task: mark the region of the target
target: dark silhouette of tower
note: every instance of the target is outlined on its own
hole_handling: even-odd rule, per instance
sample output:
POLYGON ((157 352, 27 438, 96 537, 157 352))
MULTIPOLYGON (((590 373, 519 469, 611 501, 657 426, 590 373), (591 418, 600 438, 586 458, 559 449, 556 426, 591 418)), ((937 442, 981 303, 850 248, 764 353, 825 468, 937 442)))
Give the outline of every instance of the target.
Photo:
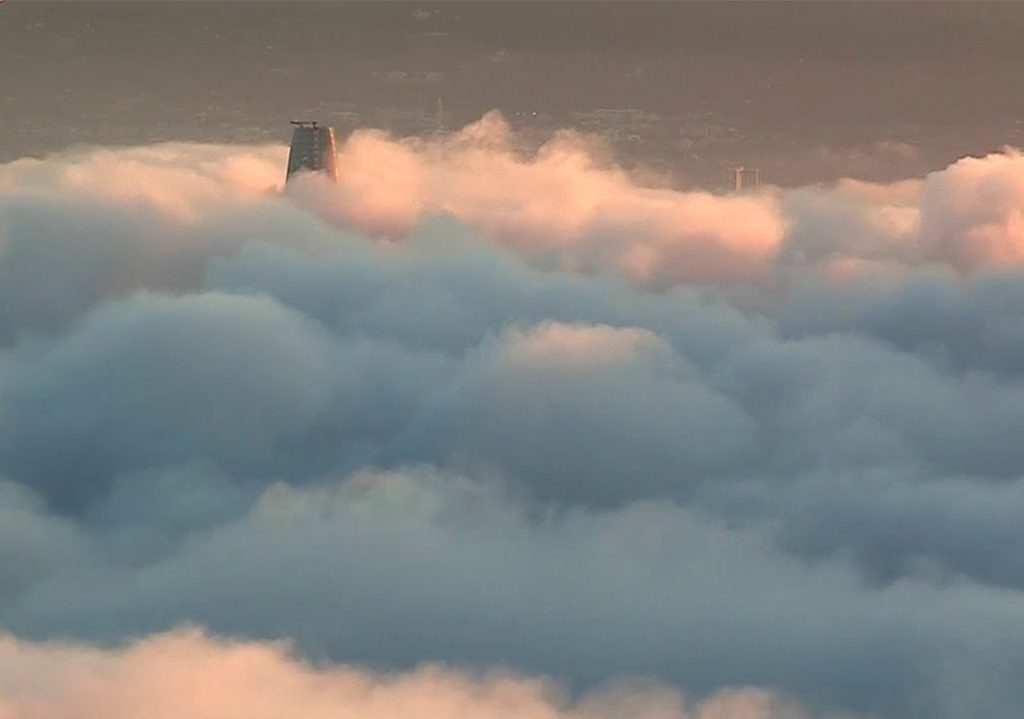
POLYGON ((333 127, 320 127, 316 121, 291 121, 294 127, 290 149, 287 171, 286 181, 291 179, 293 175, 301 171, 312 171, 324 173, 333 180, 337 180, 336 142, 333 127))

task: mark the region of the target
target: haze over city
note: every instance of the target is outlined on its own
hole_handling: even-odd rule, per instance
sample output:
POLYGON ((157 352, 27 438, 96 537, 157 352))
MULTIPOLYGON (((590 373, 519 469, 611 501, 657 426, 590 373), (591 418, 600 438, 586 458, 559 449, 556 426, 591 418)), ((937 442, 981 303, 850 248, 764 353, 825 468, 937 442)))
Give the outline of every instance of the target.
POLYGON ((408 135, 435 130, 440 99, 444 129, 455 130, 496 108, 533 143, 562 127, 575 127, 611 137, 622 162, 648 164, 686 184, 717 185, 731 163, 762 165, 779 184, 793 185, 849 177, 887 181, 939 169, 966 154, 981 154, 1024 141, 1024 98, 1012 89, 1024 60, 1024 11, 1015 3, 670 3, 484 2, 452 3, 355 2, 226 2, 54 3, 11 2, 0 17, 5 69, 0 94, 5 130, 0 142, 0 159, 10 159, 75 144, 130 144, 167 140, 244 143, 285 142, 288 120, 311 115, 345 133, 364 125, 408 135), (617 121, 592 113, 602 110, 636 110, 617 121))
POLYGON ((1024 612, 1024 183, 1023 5, 1007 3, 289 2, 7 2, 0 16, 0 719, 408 719, 953 719, 1023 714, 1024 612))

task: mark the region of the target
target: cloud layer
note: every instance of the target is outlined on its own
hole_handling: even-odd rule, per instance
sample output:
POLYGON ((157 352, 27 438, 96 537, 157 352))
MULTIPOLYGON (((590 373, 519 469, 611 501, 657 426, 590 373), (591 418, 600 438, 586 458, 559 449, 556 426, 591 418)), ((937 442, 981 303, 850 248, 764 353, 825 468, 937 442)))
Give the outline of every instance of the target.
MULTIPOLYGON (((1021 262, 1024 161, 1013 151, 964 160, 922 179, 881 186, 854 182, 733 197, 651 186, 617 168, 584 138, 563 133, 535 155, 520 154, 499 117, 490 116, 457 134, 428 141, 398 141, 374 132, 357 133, 344 145, 337 187, 310 176, 278 192, 284 149, 185 145, 87 150, 0 166, 0 623, 9 633, 0 650, 28 658, 0 671, 0 717, 68 716, 84 701, 110 717, 134 699, 105 687, 123 672, 153 673, 177 651, 229 670, 238 655, 273 675, 263 707, 309 692, 329 711, 362 709, 368 685, 383 687, 379 716, 391 716, 428 684, 444 696, 437 718, 468 707, 486 717, 514 700, 539 717, 602 717, 627 699, 651 717, 785 717, 806 715, 949 719, 969 713, 1013 715, 1024 703, 1011 669, 1024 659, 1020 512, 1024 507, 1024 336, 1021 262), (594 687, 637 675, 684 688, 693 704, 668 688, 590 699, 594 687), (565 681, 574 700, 562 698, 543 680, 474 673, 498 666, 565 681), (228 642, 177 629, 192 623, 249 641, 228 642), (25 694, 43 671, 56 675, 42 696, 25 694), (424 662, 446 662, 468 670, 413 669, 424 662), (298 659, 263 641, 292 640, 298 659)), ((229 717, 250 707, 241 697, 215 715, 229 717)), ((158 698, 165 685, 139 679, 158 698)))
POLYGON ((130 719, 143 714, 154 719, 200 716, 227 719, 326 719, 339 716, 358 716, 373 719, 398 719, 412 715, 434 719, 455 719, 468 716, 491 719, 515 716, 527 719, 611 719, 625 714, 643 719, 800 719, 806 717, 793 702, 759 689, 727 689, 702 702, 693 702, 669 687, 637 682, 608 686, 574 699, 552 680, 497 671, 471 673, 428 664, 406 674, 383 674, 346 666, 314 666, 295 659, 284 645, 217 640, 192 629, 150 637, 115 650, 63 643, 32 644, 0 636, 0 715, 6 719, 71 719, 84 716, 130 719))

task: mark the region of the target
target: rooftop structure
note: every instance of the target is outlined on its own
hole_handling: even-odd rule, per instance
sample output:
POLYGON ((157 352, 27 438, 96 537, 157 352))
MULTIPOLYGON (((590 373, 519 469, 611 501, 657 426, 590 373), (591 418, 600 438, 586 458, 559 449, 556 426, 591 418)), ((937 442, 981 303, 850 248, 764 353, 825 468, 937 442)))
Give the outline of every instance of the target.
POLYGON ((759 169, 740 166, 731 168, 733 191, 737 193, 758 191, 759 185, 759 169))

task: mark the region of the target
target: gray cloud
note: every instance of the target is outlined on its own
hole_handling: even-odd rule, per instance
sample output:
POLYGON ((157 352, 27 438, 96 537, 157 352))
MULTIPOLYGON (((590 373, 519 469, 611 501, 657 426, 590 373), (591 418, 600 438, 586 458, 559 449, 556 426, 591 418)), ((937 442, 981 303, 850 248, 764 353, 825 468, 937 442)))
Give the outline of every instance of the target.
POLYGON ((731 529, 692 510, 666 503, 644 503, 598 512, 582 510, 536 515, 487 485, 427 470, 407 470, 396 474, 358 474, 346 482, 302 490, 275 484, 245 516, 193 534, 179 549, 138 567, 128 559, 117 561, 97 542, 85 562, 34 585, 5 604, 4 622, 29 636, 68 633, 99 637, 162 630, 184 616, 222 631, 260 637, 292 636, 307 652, 377 665, 412 666, 426 656, 462 664, 506 663, 590 683, 609 676, 642 674, 685 683, 700 694, 728 684, 771 684, 802 696, 811 704, 914 715, 910 697, 920 692, 931 714, 946 717, 942 684, 972 673, 971 661, 992 661, 997 650, 1003 669, 984 679, 986 700, 1012 706, 1020 699, 1006 673, 1021 657, 1020 610, 1014 595, 956 582, 940 586, 909 578, 879 589, 863 585, 844 563, 807 565, 778 553, 760 531, 731 529))
POLYGON ((703 697, 725 686, 763 685, 797 697, 808 711, 848 710, 894 718, 1016 712, 1024 701, 1007 669, 1024 658, 1020 627, 1022 452, 1015 438, 1024 427, 1015 246, 1014 153, 960 163, 923 180, 887 186, 852 184, 734 199, 641 188, 615 169, 596 166, 568 139, 532 159, 509 154, 486 124, 436 145, 403 145, 379 136, 352 140, 341 197, 312 180, 284 195, 266 191, 278 174, 281 149, 180 146, 93 151, 0 167, 0 584, 0 624, 22 637, 116 640, 196 622, 221 632, 259 638, 291 637, 310 656, 390 668, 436 660, 475 666, 511 664, 587 687, 621 675, 645 675, 682 685, 703 697), (413 177, 411 206, 371 160, 382 154, 413 177), (507 194, 471 178, 494 170, 514 182, 507 194), (596 204, 558 210, 574 189, 596 204), (955 214, 957 233, 936 230, 955 214))

